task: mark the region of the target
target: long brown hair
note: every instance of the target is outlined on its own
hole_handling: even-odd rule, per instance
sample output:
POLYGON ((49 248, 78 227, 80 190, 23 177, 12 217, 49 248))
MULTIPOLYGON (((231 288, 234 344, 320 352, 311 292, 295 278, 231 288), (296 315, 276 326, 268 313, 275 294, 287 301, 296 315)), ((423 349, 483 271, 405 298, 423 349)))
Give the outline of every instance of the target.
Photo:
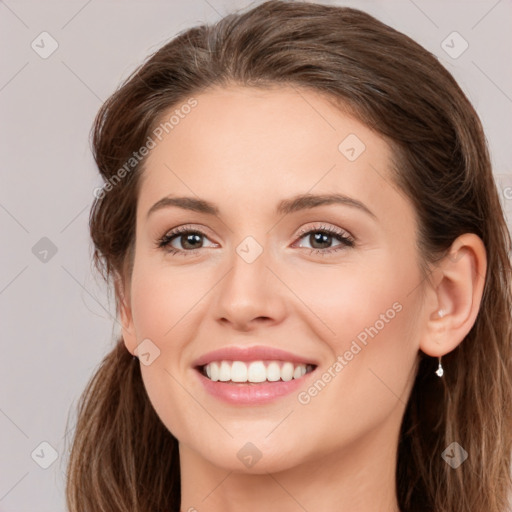
MULTIPOLYGON (((289 85, 320 92, 384 137, 394 150, 393 175, 396 186, 414 202, 418 221, 418 247, 426 279, 429 267, 445 255, 453 241, 463 233, 476 233, 485 243, 488 267, 480 309, 472 329, 460 345, 443 359, 444 379, 434 377, 437 360, 420 353, 420 364, 401 426, 396 475, 396 489, 401 512, 506 512, 511 488, 512 414, 512 337, 511 240, 494 181, 486 141, 478 115, 450 73, 439 62, 437 58, 408 37, 357 9, 325 5, 271 0, 244 12, 232 13, 213 25, 203 25, 183 31, 146 60, 101 107, 93 128, 93 150, 97 165, 107 187, 96 196, 90 214, 90 233, 95 245, 94 262, 105 279, 115 285, 117 313, 121 282, 129 282, 132 269, 137 199, 145 158, 128 169, 125 162, 151 137, 163 114, 210 87, 232 84, 255 87, 289 85), (441 458, 442 451, 456 440, 468 454, 468 459, 455 470, 441 458)), ((70 512, 101 511, 145 512, 179 511, 180 485, 178 443, 154 412, 142 383, 140 368, 119 337, 113 350, 103 360, 80 399, 67 474, 66 498, 70 512)))

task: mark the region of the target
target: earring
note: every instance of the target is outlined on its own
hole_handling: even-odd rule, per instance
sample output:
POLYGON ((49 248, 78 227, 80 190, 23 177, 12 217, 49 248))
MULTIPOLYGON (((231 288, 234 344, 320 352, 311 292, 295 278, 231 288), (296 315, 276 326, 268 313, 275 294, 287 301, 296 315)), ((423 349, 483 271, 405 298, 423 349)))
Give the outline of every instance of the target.
MULTIPOLYGON (((439 362, 438 367, 438 368, 435 373, 438 377, 442 377, 444 373, 444 370, 441 363, 441 357, 438 357, 439 362)), ((438 312, 438 316, 441 318, 445 316, 445 311, 442 309, 441 308, 438 312)))
POLYGON ((438 357, 439 363, 438 368, 435 373, 438 377, 442 377, 444 373, 444 371, 441 362, 441 357, 438 357))

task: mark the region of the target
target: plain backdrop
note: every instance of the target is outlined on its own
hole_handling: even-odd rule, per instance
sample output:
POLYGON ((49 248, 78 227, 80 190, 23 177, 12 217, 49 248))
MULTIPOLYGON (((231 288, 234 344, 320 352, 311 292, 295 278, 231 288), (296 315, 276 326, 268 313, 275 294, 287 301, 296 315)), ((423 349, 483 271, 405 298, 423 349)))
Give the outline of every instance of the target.
MULTIPOLYGON (((0 303, 1 352, 0 363, 0 512, 64 512, 64 475, 67 459, 64 443, 69 413, 69 437, 73 429, 73 410, 80 395, 104 355, 110 351, 120 327, 114 318, 115 304, 92 267, 88 220, 94 189, 102 184, 92 159, 89 134, 97 110, 125 77, 152 53, 180 31, 200 23, 213 22, 229 12, 261 3, 240 0, 136 1, 0 1, 0 89, 1 149, 0 224, 1 228, 0 303)), ((436 55, 457 80, 478 111, 486 131, 500 193, 510 223, 512 207, 512 65, 512 1, 486 1, 321 1, 320 3, 359 7, 410 36, 436 55)))

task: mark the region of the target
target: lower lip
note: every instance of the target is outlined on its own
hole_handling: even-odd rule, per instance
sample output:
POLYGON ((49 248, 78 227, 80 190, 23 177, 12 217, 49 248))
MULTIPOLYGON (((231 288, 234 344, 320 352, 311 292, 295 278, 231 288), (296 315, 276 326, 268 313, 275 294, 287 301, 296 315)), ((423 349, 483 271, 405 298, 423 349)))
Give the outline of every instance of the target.
POLYGON ((237 405, 254 405, 270 403, 281 397, 291 394, 305 384, 305 379, 315 372, 314 370, 298 379, 293 379, 289 381, 283 381, 255 383, 237 383, 217 381, 213 381, 203 375, 200 371, 196 370, 200 380, 207 392, 219 399, 230 404, 237 405))

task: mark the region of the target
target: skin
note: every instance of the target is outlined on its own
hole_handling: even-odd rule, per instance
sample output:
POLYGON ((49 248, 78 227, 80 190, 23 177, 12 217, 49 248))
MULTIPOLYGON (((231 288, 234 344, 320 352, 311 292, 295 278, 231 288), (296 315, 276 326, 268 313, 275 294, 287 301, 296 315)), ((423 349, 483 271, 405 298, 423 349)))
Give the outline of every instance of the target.
MULTIPOLYGON (((232 86, 196 94, 198 104, 151 152, 146 162, 137 208, 134 274, 122 284, 121 317, 126 348, 134 354, 139 343, 148 338, 161 352, 149 366, 141 364, 142 376, 149 398, 161 420, 180 442, 182 510, 232 511, 236 510, 292 512, 306 510, 365 512, 398 510, 395 492, 396 452, 401 421, 414 379, 419 350, 435 358, 452 351, 472 328, 480 305, 486 266, 484 243, 474 234, 464 234, 453 243, 454 254, 441 261, 426 280, 421 276, 416 241, 416 217, 411 201, 391 183, 391 150, 383 138, 358 121, 338 110, 321 94, 290 87, 261 89, 232 86), (402 308, 346 365, 306 404, 300 403, 296 392, 263 406, 232 406, 206 393, 190 363, 206 352, 228 346, 271 345, 311 359, 319 364, 315 373, 319 379, 347 351, 360 332, 371 326, 397 302, 402 308), (277 216, 274 210, 279 201, 306 192, 313 194, 339 192, 363 202, 376 217, 348 205, 331 204, 277 216), (205 232, 194 255, 173 255, 154 246, 159 238, 181 224, 205 232), (172 206, 147 215, 152 205, 168 194, 201 198, 215 203, 221 211, 217 217, 172 206), (317 229, 322 226, 337 228, 355 239, 355 245, 326 255, 309 253, 311 246, 325 252, 343 243, 334 237, 320 246, 310 234, 298 238, 299 228, 317 229), (355 161, 349 161, 337 147, 350 134, 355 134, 367 147, 355 161), (250 235, 264 251, 249 264, 235 250, 250 235), (249 441, 258 448, 262 458, 250 468, 242 464, 236 454, 249 441), (437 313, 441 307, 446 313, 441 319, 437 313)), ((172 247, 190 251, 186 238, 177 236, 172 247)), ((315 379, 300 389, 307 392, 315 379)))

